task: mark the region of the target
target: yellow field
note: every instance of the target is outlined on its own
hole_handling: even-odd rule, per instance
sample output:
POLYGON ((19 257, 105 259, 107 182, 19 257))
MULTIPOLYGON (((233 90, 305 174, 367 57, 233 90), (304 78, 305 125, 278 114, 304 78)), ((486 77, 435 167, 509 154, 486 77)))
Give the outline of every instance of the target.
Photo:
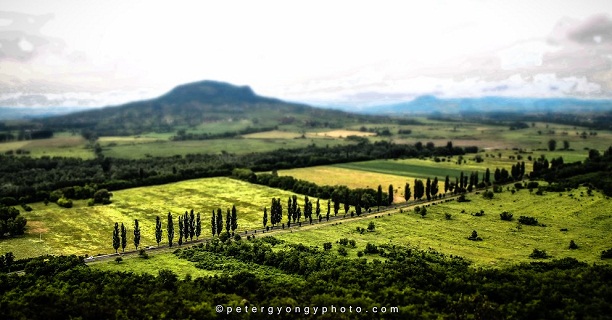
POLYGON ((324 137, 341 138, 345 138, 349 136, 358 136, 363 137, 376 136, 376 133, 370 132, 365 132, 350 130, 332 130, 334 131, 316 132, 309 132, 308 135, 310 137, 324 137))

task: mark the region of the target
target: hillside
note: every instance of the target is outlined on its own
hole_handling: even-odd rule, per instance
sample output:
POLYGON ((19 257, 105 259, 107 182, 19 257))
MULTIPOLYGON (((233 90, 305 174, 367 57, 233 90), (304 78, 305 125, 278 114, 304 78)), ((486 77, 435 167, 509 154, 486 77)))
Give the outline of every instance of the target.
POLYGON ((212 81, 202 81, 178 86, 163 96, 150 100, 133 102, 118 106, 104 108, 38 120, 46 127, 54 130, 77 129, 86 129, 94 131, 99 135, 132 135, 147 132, 170 132, 178 129, 195 130, 201 133, 207 133, 206 126, 215 124, 228 131, 250 130, 254 131, 273 128, 280 125, 289 125, 308 128, 319 127, 342 127, 345 123, 366 120, 372 121, 376 117, 350 114, 346 112, 322 109, 299 104, 285 102, 277 99, 258 96, 247 86, 238 87, 227 83, 212 81))

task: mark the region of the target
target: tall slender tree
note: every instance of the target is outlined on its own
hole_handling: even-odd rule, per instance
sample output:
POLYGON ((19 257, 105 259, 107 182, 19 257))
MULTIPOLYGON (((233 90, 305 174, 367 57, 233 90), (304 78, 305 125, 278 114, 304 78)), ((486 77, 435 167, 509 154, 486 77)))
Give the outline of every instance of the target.
POLYGON ((426 182, 425 191, 425 195, 428 201, 431 200, 431 181, 429 177, 428 177, 426 182))
POLYGON ((173 218, 171 213, 169 211, 167 219, 167 235, 168 239, 169 247, 172 247, 173 245, 174 233, 173 218))
POLYGON ((383 198, 382 193, 382 187, 383 186, 379 185, 377 191, 377 198, 376 198, 378 210, 379 210, 381 205, 382 205, 383 198))
POLYGON ((121 243, 122 251, 124 252, 127 245, 127 230, 122 222, 121 227, 121 243))
POLYGON ((133 234, 134 232, 134 237, 133 241, 134 241, 135 248, 137 251, 140 243, 140 236, 141 238, 140 232, 139 223, 137 219, 135 219, 134 224, 134 229, 133 234))
POLYGON ((183 217, 183 230, 184 240, 185 244, 187 242, 189 237, 190 237, 191 232, 190 227, 191 227, 189 213, 186 211, 183 217))
POLYGON ((232 208, 231 225, 232 235, 234 235, 235 231, 236 230, 238 226, 237 219, 237 211, 234 205, 232 208))
POLYGON ((328 199, 327 208, 326 221, 329 221, 331 209, 331 201, 332 200, 328 199))
POLYGON ((394 190, 393 185, 389 185, 388 190, 388 205, 392 205, 392 204, 394 200, 394 190))
POLYGON ((446 175, 445 179, 444 188, 444 193, 447 193, 450 189, 450 180, 449 175, 446 175))
POLYGON ((438 180, 437 177, 434 177, 434 180, 432 181, 431 188, 431 194, 433 198, 435 198, 439 190, 438 184, 438 180))
POLYGON ((293 213, 292 208, 293 210, 292 203, 292 198, 290 195, 288 199, 287 214, 287 221, 291 221, 293 217, 293 213))
POLYGON ((264 208, 263 223, 263 227, 266 228, 268 220, 267 208, 265 206, 264 208))
POLYGON ((216 216, 214 208, 212 211, 211 224, 211 228, 212 236, 214 237, 216 233, 217 227, 215 216, 216 218, 216 216))
POLYGON ((491 184, 490 179, 490 169, 488 168, 486 168, 485 174, 484 181, 486 185, 490 185, 491 184))
POLYGON ((158 215, 156 218, 156 223, 155 236, 158 247, 159 245, 162 240, 163 235, 161 219, 158 215))
POLYGON ((201 234, 201 221, 200 212, 198 212, 196 216, 195 234, 197 240, 198 239, 201 234))
POLYGON ((216 228, 217 234, 217 236, 220 236, 223 230, 223 219, 221 207, 217 209, 216 225, 217 229, 216 228))
POLYGON ((407 182, 405 185, 404 194, 404 198, 406 202, 410 200, 411 196, 410 184, 407 182))
POLYGON ((120 246, 119 226, 117 222, 116 222, 114 226, 113 235, 113 247, 117 253, 120 246))
POLYGON ((338 212, 339 214, 340 206, 340 202, 338 201, 334 201, 334 216, 337 216, 338 212))
POLYGON ((178 217, 178 221, 179 237, 178 244, 180 247, 183 243, 184 227, 184 225, 183 216, 179 215, 178 217))
POLYGON ((189 219, 189 233, 190 241, 193 241, 193 237, 195 236, 196 232, 196 224, 194 211, 195 210, 191 209, 189 219))
POLYGON ((229 235, 229 233, 231 229, 231 220, 232 222, 231 212, 229 208, 228 208, 226 212, 226 231, 229 235))
POLYGON ((320 203, 320 199, 317 199, 315 213, 316 213, 316 217, 319 217, 321 212, 320 203))

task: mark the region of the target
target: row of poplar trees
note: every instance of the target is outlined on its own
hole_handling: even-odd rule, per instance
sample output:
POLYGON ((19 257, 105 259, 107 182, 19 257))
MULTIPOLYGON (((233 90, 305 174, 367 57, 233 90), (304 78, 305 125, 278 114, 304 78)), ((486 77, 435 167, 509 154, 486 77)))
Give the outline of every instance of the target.
MULTIPOLYGON (((201 216, 192 209, 190 212, 186 211, 183 215, 179 215, 178 220, 178 244, 181 245, 189 241, 193 241, 193 238, 199 239, 202 231, 201 216)), ((124 252, 127 245, 127 229, 123 223, 115 223, 113 234, 113 247, 117 253, 120 247, 124 252)), ((214 209, 211 220, 211 225, 212 235, 221 235, 223 228, 223 220, 222 211, 219 207, 216 211, 214 209)), ((229 235, 230 230, 233 235, 238 226, 237 219, 237 211, 234 205, 231 210, 227 208, 226 225, 226 230, 229 235)), ((175 234, 174 217, 170 211, 167 216, 167 220, 166 233, 169 246, 172 247, 174 242, 175 234)), ((163 228, 161 219, 158 215, 156 218, 155 237, 158 247, 163 240, 163 228)), ((134 236, 133 240, 136 251, 140 245, 140 232, 141 232, 137 218, 134 222, 134 236)))

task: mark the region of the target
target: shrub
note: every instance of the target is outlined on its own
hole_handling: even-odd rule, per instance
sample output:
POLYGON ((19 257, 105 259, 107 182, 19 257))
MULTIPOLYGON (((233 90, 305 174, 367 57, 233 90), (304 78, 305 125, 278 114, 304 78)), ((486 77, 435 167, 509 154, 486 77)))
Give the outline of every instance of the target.
POLYGON ((540 250, 536 248, 535 247, 533 251, 529 256, 530 258, 535 259, 545 259, 550 258, 550 257, 545 250, 540 250))
POLYGON ((325 251, 327 251, 331 250, 332 247, 332 243, 331 242, 327 242, 323 244, 323 247, 325 251))
POLYGON ((375 229, 375 225, 373 221, 370 221, 367 228, 368 231, 373 232, 375 229))
POLYGON ((239 234, 235 234, 234 237, 234 241, 241 241, 241 236, 239 234))
POLYGON ((468 202, 471 200, 468 200, 464 194, 463 194, 459 196, 457 200, 457 202, 468 202))
POLYGON ((63 197, 62 197, 57 200, 57 204, 61 207, 67 208, 71 208, 73 205, 72 201, 63 197))
POLYGON ((347 246, 349 241, 347 238, 343 238, 339 240, 338 243, 343 246, 347 246))
POLYGON ((150 258, 149 257, 148 253, 144 250, 146 249, 140 249, 138 254, 141 258, 146 259, 150 258))
POLYGON ((575 250, 573 249, 578 249, 578 245, 573 241, 575 240, 571 240, 569 244, 569 249, 575 250))
POLYGON ((427 209, 424 207, 423 207, 420 212, 420 215, 424 218, 427 213, 427 209))
POLYGON ((343 247, 339 247, 338 250, 338 254, 340 254, 342 256, 347 256, 348 254, 347 250, 345 250, 347 249, 343 247))
POLYGON ((532 217, 526 216, 520 216, 519 221, 522 224, 536 226, 539 224, 537 219, 532 217))
POLYGON ((492 199, 494 197, 494 193, 492 191, 488 190, 487 190, 483 192, 483 198, 488 199, 492 199))
POLYGON ((471 235, 471 236, 468 237, 468 240, 476 241, 480 241, 484 240, 482 238, 478 236, 477 231, 474 230, 471 235))
POLYGON ((122 257, 117 257, 115 260, 117 264, 121 263, 123 261, 122 257))
POLYGON ((364 254, 363 251, 358 251, 357 254, 358 257, 363 257, 364 254))
POLYGON ((231 236, 230 235, 228 232, 224 232, 219 236, 219 240, 223 242, 225 242, 230 239, 231 236))
POLYGON ((529 189, 533 189, 538 188, 539 184, 539 183, 535 181, 531 181, 527 184, 527 188, 529 189))
POLYGON ((504 190, 503 189, 501 185, 494 185, 493 188, 493 192, 496 193, 500 193, 504 190))
POLYGON ((369 254, 375 254, 379 252, 378 248, 375 244, 369 243, 367 243, 365 248, 364 253, 369 254))
POLYGON ((501 221, 502 220, 507 221, 511 221, 513 218, 513 214, 509 212, 505 211, 500 214, 501 221))
POLYGON ((607 250, 602 251, 601 255, 601 259, 608 259, 612 258, 612 248, 607 250))
POLYGON ((452 219, 452 215, 449 213, 445 213, 445 216, 446 220, 451 220, 452 219))
POLYGON ((356 241, 352 239, 350 240, 349 241, 349 245, 353 248, 357 247, 356 246, 356 241))
POLYGON ((476 216, 484 216, 484 210, 480 210, 480 211, 473 214, 471 215, 476 216))

